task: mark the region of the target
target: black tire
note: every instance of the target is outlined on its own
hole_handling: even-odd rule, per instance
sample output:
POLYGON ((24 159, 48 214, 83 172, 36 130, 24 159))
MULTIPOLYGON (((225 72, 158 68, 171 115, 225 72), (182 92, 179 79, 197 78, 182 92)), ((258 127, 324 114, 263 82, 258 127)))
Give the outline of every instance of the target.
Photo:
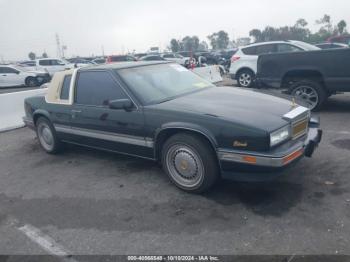
POLYGON ((51 154, 55 154, 59 153, 62 148, 62 144, 60 140, 58 138, 55 130, 53 126, 49 120, 47 118, 43 117, 39 117, 37 121, 36 122, 36 131, 39 142, 41 146, 47 153, 51 154))
POLYGON ((308 80, 304 79, 306 80, 300 80, 292 84, 290 88, 289 89, 290 94, 296 98, 297 99, 304 102, 312 111, 319 111, 322 107, 324 103, 327 99, 328 95, 326 91, 322 85, 318 82, 313 80, 308 80))
POLYGON ((37 87, 39 85, 38 80, 34 77, 27 77, 25 81, 26 86, 31 87, 37 87))
POLYGON ((254 72, 248 69, 244 69, 240 71, 239 71, 236 78, 237 82, 237 85, 240 87, 244 87, 249 88, 253 86, 255 80, 255 76, 254 72))
POLYGON ((186 133, 179 133, 169 138, 162 147, 162 154, 161 159, 163 168, 172 182, 179 188, 187 192, 194 193, 201 193, 206 191, 213 186, 219 177, 219 168, 215 154, 209 142, 199 136, 186 133))

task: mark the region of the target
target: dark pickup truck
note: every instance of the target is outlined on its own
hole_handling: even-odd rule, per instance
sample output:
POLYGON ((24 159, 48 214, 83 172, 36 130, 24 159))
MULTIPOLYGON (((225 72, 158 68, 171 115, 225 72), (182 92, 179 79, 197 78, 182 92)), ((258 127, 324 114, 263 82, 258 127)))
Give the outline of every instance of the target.
POLYGON ((350 49, 334 49, 330 50, 321 50, 302 52, 267 54, 259 56, 257 70, 257 81, 260 86, 268 86, 278 88, 286 88, 288 93, 305 102, 312 110, 316 111, 320 109, 329 96, 338 92, 350 92, 350 49))

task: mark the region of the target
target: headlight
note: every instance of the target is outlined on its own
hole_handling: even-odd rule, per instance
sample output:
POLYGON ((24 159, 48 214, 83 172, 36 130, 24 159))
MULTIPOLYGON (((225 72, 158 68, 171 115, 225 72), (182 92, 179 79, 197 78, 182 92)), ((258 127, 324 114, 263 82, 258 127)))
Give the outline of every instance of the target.
POLYGON ((290 129, 289 125, 286 126, 281 128, 276 131, 272 132, 270 135, 270 146, 272 147, 286 140, 290 137, 290 129))

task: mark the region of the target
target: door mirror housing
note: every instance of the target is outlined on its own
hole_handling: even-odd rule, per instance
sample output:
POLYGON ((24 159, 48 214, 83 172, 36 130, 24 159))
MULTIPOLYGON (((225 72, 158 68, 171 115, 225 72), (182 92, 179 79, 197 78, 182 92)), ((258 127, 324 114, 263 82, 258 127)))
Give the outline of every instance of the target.
POLYGON ((129 99, 116 99, 118 100, 113 100, 109 101, 109 108, 114 109, 124 109, 126 111, 130 111, 134 106, 133 102, 129 99))

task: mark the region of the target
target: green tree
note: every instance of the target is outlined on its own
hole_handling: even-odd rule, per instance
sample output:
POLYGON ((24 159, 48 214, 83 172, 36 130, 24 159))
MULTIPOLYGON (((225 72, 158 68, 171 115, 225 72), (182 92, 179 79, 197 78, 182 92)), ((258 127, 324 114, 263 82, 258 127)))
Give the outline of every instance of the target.
POLYGON ((294 26, 294 27, 299 28, 303 28, 307 26, 308 24, 308 23, 305 19, 301 18, 297 20, 295 25, 294 26))
POLYGON ((346 24, 345 20, 341 20, 337 25, 337 27, 339 34, 343 34, 346 33, 347 22, 346 24))
POLYGON ((227 48, 227 47, 229 43, 229 38, 228 33, 222 30, 208 36, 208 38, 213 49, 223 49, 227 48))
POLYGON ((333 28, 331 20, 331 17, 329 15, 325 14, 321 19, 317 20, 316 21, 317 24, 321 25, 321 27, 319 31, 319 33, 324 34, 332 34, 333 32, 333 28))
POLYGON ((35 60, 36 58, 36 54, 34 52, 30 52, 28 55, 29 59, 31 60, 35 60))
POLYGON ((193 37, 187 36, 182 39, 182 46, 184 51, 197 51, 199 47, 199 38, 196 36, 191 36, 193 37))
POLYGON ((199 45, 198 50, 204 51, 202 50, 208 50, 208 45, 205 41, 201 41, 199 45))
POLYGON ((48 58, 48 56, 46 52, 45 51, 42 55, 43 58, 48 58))
POLYGON ((254 42, 259 42, 263 41, 262 37, 262 33, 261 30, 257 29, 253 29, 249 32, 249 36, 254 38, 254 42))
POLYGON ((174 39, 171 39, 170 44, 170 50, 171 48, 172 52, 176 52, 180 51, 181 47, 181 46, 178 40, 174 39))

